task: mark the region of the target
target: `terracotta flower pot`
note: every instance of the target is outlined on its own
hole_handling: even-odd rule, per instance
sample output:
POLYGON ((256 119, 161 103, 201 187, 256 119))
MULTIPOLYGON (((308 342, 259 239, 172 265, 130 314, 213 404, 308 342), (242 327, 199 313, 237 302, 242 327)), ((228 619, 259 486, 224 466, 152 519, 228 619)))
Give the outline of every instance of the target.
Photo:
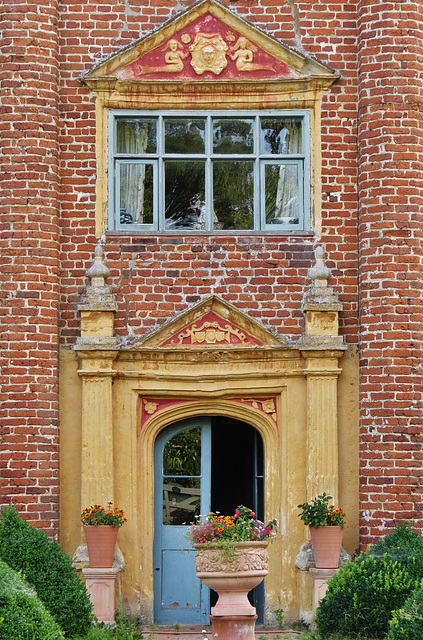
POLYGON ((219 597, 217 603, 211 610, 212 616, 251 616, 256 614, 256 610, 248 600, 248 593, 262 581, 268 572, 268 562, 267 541, 258 541, 256 542, 244 542, 234 543, 234 548, 226 549, 216 545, 194 545, 196 552, 195 563, 197 575, 205 585, 217 592, 219 597))
POLYGON ((309 527, 312 541, 316 568, 327 568, 331 569, 339 567, 340 552, 342 543, 343 533, 343 528, 340 526, 322 526, 318 527, 309 527))
POLYGON ((95 568, 110 568, 113 564, 114 552, 119 528, 116 526, 105 525, 87 526, 83 526, 87 545, 90 567, 95 568))

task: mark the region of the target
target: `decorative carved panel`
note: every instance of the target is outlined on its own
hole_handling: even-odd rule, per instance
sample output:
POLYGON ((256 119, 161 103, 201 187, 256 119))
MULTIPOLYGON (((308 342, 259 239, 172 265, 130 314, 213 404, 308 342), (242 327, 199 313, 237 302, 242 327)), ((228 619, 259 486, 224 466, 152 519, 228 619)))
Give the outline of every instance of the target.
POLYGON ((129 64, 115 70, 112 75, 121 79, 163 79, 167 78, 193 80, 203 75, 203 79, 223 78, 227 80, 241 77, 254 79, 299 78, 301 74, 261 48, 213 15, 207 13, 192 22, 173 35, 163 44, 148 52, 129 64))

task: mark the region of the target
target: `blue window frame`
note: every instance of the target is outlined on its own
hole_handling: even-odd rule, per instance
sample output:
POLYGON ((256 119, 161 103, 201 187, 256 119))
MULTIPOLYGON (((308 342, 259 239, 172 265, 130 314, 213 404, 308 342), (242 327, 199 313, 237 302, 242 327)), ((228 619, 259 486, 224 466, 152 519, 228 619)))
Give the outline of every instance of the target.
POLYGON ((181 111, 160 112, 120 111, 109 112, 109 227, 114 230, 131 232, 236 233, 300 231, 310 229, 310 120, 308 111, 185 112, 181 111))

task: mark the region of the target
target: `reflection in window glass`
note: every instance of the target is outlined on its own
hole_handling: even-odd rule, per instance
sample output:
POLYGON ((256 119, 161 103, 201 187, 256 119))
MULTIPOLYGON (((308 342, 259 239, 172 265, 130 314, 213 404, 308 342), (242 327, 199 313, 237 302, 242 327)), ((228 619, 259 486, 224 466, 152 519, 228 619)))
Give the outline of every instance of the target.
POLYGON ((301 153, 302 149, 302 118, 293 118, 273 117, 271 118, 262 118, 261 123, 261 135, 262 153, 271 154, 292 154, 301 153))
POLYGON ((118 119, 116 126, 116 149, 117 153, 130 154, 157 153, 156 119, 140 118, 133 118, 131 119, 118 119))
POLYGON ((163 475, 201 476, 201 429, 199 428, 185 430, 173 436, 165 445, 163 455, 163 475))
POLYGON ((165 223, 166 229, 178 229, 185 228, 201 230, 205 228, 205 161, 173 161, 167 160, 165 164, 165 223))
POLYGON ((234 232, 303 230, 310 227, 310 119, 307 110, 255 112, 251 110, 238 113, 229 111, 200 111, 134 112, 124 116, 121 111, 111 112, 110 129, 114 135, 108 173, 110 220, 113 229, 140 232, 159 231, 188 233, 222 231, 234 232))
POLYGON ((163 525, 179 525, 191 523, 200 512, 201 474, 201 428, 194 428, 185 430, 173 436, 166 444, 163 451, 163 525))
POLYGON ((151 225, 153 222, 153 166, 150 164, 138 163, 120 163, 120 224, 147 224, 151 225))
POLYGON ((184 153, 182 154, 204 153, 205 145, 205 119, 200 119, 170 118, 165 118, 165 153, 184 153))
POLYGON ((213 149, 214 153, 225 154, 236 154, 253 153, 254 149, 253 120, 247 119, 235 119, 224 118, 213 120, 213 149))
POLYGON ((201 485, 201 478, 169 478, 163 477, 163 524, 168 525, 176 525, 189 524, 194 521, 196 516, 200 515, 201 485))
POLYGON ((227 160, 223 161, 213 161, 213 185, 214 227, 219 224, 218 228, 227 229, 249 230, 254 228, 254 163, 250 161, 227 160))
POLYGON ((298 224, 299 212, 298 164, 267 164, 265 167, 265 206, 266 224, 298 224))

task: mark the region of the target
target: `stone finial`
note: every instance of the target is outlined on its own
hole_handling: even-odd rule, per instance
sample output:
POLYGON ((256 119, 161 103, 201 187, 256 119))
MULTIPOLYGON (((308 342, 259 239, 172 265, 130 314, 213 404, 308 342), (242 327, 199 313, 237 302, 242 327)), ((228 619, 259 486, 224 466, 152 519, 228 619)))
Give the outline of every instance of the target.
POLYGON ((338 294, 328 285, 328 281, 331 276, 331 271, 326 265, 324 259, 324 248, 320 246, 315 249, 316 264, 308 270, 308 275, 312 281, 310 286, 304 295, 302 308, 305 315, 305 334, 302 339, 303 348, 323 349, 332 348, 344 348, 344 342, 343 337, 339 335, 339 312, 343 309, 338 294))
POLYGON ((99 311, 116 311, 116 304, 110 286, 105 285, 105 280, 110 274, 110 270, 105 263, 103 255, 103 250, 101 246, 97 245, 94 251, 94 259, 93 263, 86 273, 86 275, 89 279, 90 283, 82 294, 78 305, 78 309, 81 313, 99 311))
POLYGON ((87 277, 91 279, 91 287, 96 288, 105 286, 105 280, 110 274, 110 270, 104 262, 103 255, 103 250, 101 246, 97 245, 94 252, 94 261, 91 267, 86 272, 87 277))
POLYGON ((315 249, 315 254, 316 264, 308 270, 308 277, 312 280, 312 287, 322 287, 326 288, 328 285, 328 281, 331 276, 331 271, 326 265, 324 259, 325 252, 323 247, 319 246, 315 249))

